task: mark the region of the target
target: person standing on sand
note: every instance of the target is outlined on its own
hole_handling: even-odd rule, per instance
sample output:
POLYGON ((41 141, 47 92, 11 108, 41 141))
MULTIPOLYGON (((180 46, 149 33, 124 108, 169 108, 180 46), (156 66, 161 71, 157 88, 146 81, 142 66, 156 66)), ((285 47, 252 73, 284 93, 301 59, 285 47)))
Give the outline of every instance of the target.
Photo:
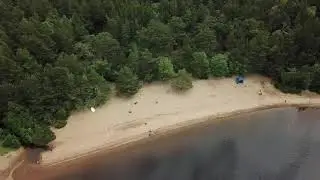
POLYGON ((149 138, 152 134, 152 130, 149 130, 149 138))

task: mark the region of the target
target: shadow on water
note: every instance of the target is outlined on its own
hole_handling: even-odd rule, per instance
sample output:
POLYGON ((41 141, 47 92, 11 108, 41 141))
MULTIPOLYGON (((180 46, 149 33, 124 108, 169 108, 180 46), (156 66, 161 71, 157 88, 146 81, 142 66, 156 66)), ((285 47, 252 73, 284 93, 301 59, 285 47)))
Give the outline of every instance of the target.
POLYGON ((237 164, 237 155, 236 144, 234 140, 230 139, 226 139, 221 141, 217 146, 212 146, 209 148, 207 148, 203 151, 193 150, 199 152, 194 152, 177 155, 172 155, 166 158, 162 161, 159 164, 154 170, 150 171, 147 177, 142 179, 151 180, 205 180, 214 179, 233 180, 235 176, 234 177, 237 164))
POLYGON ((263 172, 262 174, 258 174, 258 180, 295 180, 298 174, 300 169, 303 164, 308 158, 310 150, 310 139, 309 134, 309 130, 302 139, 298 146, 299 147, 295 155, 295 156, 291 162, 289 162, 280 168, 281 169, 277 172, 271 173, 273 172, 263 172))
MULTIPOLYGON (((313 128, 313 124, 311 121, 307 126, 306 132, 305 133, 302 137, 298 145, 298 149, 296 155, 296 156, 293 161, 282 167, 276 177, 276 180, 295 180, 300 168, 307 159, 309 157, 311 142, 311 133, 313 128)), ((304 112, 307 109, 303 109, 304 112)))
POLYGON ((219 143, 218 147, 216 147, 212 148, 213 153, 208 157, 206 162, 197 167, 196 168, 193 174, 193 180, 205 180, 209 179, 226 180, 234 180, 236 171, 238 158, 238 154, 237 150, 236 143, 233 139, 226 139, 219 143))
POLYGON ((119 180, 317 180, 320 175, 317 168, 320 164, 320 134, 320 111, 316 110, 288 108, 284 108, 260 112, 233 118, 215 123, 205 125, 186 132, 182 132, 172 136, 156 139, 144 144, 126 148, 118 152, 91 157, 78 163, 51 168, 43 169, 33 164, 38 160, 41 149, 29 150, 27 155, 29 164, 18 170, 15 180, 98 180, 102 179, 119 180), (308 174, 312 172, 312 177, 308 174))
POLYGON ((279 174, 277 176, 276 180, 294 180, 296 177, 298 173, 300 168, 303 164, 306 159, 307 159, 309 155, 310 143, 308 138, 306 137, 301 143, 300 147, 297 153, 297 157, 295 158, 293 162, 289 163, 281 169, 279 174))

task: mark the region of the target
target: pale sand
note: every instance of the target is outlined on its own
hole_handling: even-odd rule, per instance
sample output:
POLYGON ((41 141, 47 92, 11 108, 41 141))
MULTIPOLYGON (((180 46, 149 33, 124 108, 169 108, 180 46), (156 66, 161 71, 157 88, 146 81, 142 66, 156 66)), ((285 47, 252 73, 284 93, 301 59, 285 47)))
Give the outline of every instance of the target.
POLYGON ((18 160, 19 162, 19 159, 23 152, 23 148, 21 148, 15 151, 9 152, 9 153, 2 156, 0 156, 0 179, 4 179, 4 177, 6 177, 9 172, 15 165, 18 160))
POLYGON ((11 169, 9 174, 6 178, 6 180, 14 180, 13 175, 14 171, 20 166, 23 164, 24 160, 23 160, 18 163, 16 163, 14 167, 11 168, 13 169, 11 169))
POLYGON ((233 114, 237 112, 245 112, 255 109, 280 106, 293 105, 312 105, 316 106, 320 105, 320 96, 310 96, 310 94, 301 96, 284 94, 275 89, 269 82, 268 79, 255 76, 246 79, 244 85, 236 85, 233 78, 217 80, 199 80, 194 82, 194 88, 183 94, 179 94, 173 93, 169 85, 159 84, 155 84, 144 86, 134 98, 127 100, 116 98, 111 99, 107 104, 99 108, 93 113, 89 111, 73 114, 69 119, 66 127, 55 131, 57 138, 53 143, 55 147, 52 151, 42 153, 42 159, 41 164, 46 165, 52 165, 84 156, 97 151, 111 149, 124 144, 135 141, 140 140, 149 136, 149 129, 156 135, 175 129, 202 122, 215 117, 221 117, 233 114), (266 81, 265 85, 261 84, 261 80, 266 81), (263 95, 258 95, 261 88, 263 95))

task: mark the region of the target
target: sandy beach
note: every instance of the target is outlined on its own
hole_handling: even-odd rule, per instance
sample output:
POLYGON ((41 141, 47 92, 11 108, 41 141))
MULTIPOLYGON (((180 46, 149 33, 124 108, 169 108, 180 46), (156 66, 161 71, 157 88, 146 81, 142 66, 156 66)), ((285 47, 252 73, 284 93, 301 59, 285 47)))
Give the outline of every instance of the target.
POLYGON ((41 165, 53 165, 67 161, 87 155, 97 151, 111 149, 124 144, 147 138, 151 135, 154 136, 173 130, 205 121, 218 117, 230 116, 236 113, 251 111, 257 109, 281 106, 298 105, 309 105, 316 106, 320 105, 320 96, 307 93, 300 96, 296 95, 284 94, 275 89, 267 78, 253 76, 246 79, 244 84, 240 85, 235 84, 234 79, 230 78, 215 80, 202 80, 194 81, 194 87, 186 93, 181 94, 173 93, 169 85, 158 83, 144 86, 134 98, 128 99, 112 98, 108 103, 101 107, 96 109, 94 113, 90 111, 75 113, 69 118, 67 126, 61 129, 54 130, 56 134, 56 140, 52 143, 55 147, 53 150, 42 153, 41 165), (258 95, 261 89, 263 95, 258 95))
POLYGON ((5 177, 7 177, 10 172, 10 171, 16 164, 20 159, 21 156, 23 152, 23 148, 21 148, 15 151, 10 152, 7 154, 0 156, 0 179, 5 179, 5 177))

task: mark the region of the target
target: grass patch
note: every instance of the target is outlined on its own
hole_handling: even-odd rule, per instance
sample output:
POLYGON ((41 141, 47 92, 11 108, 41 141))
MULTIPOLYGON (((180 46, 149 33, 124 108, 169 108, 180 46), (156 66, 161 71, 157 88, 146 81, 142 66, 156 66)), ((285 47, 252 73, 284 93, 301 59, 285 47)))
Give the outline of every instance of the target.
POLYGON ((0 144, 0 156, 2 156, 12 151, 16 150, 17 149, 5 147, 2 146, 2 141, 0 144))

